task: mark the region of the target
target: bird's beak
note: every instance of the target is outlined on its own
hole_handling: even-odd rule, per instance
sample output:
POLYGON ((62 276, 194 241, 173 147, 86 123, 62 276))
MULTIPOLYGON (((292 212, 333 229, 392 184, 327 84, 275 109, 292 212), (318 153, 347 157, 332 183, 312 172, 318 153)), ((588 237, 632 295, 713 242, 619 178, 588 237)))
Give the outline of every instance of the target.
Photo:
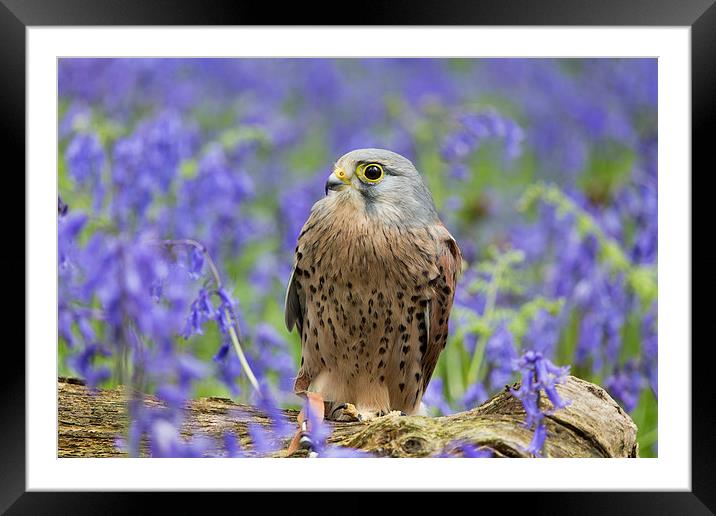
POLYGON ((340 191, 345 187, 350 185, 351 183, 350 179, 342 168, 336 168, 332 174, 329 177, 325 185, 325 192, 327 196, 329 191, 340 191))

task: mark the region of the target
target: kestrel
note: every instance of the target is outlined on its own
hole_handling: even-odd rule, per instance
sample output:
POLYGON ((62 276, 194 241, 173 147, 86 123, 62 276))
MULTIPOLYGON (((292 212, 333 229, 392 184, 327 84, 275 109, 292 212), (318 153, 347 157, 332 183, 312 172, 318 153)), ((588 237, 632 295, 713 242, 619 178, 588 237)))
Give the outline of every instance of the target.
POLYGON ((449 317, 455 292, 456 278, 461 268, 461 253, 455 240, 439 219, 430 191, 412 163, 401 155, 383 149, 361 149, 347 153, 338 160, 326 184, 326 196, 316 202, 299 236, 285 302, 285 322, 290 332, 295 325, 301 337, 301 363, 294 387, 295 393, 318 392, 328 403, 327 417, 334 419, 368 419, 395 411, 411 414, 421 413, 421 402, 440 354, 447 342, 449 317))

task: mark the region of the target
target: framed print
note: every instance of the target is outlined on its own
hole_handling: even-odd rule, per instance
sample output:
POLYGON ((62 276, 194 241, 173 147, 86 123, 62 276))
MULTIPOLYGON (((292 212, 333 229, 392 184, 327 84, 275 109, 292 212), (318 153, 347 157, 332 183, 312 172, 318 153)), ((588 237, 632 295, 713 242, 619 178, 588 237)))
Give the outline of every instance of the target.
POLYGON ((709 459, 713 444, 704 347, 691 340, 691 168, 705 162, 705 133, 713 118, 715 8, 710 1, 687 2, 677 8, 658 2, 613 2, 482 3, 478 6, 411 4, 410 14, 394 5, 369 10, 350 22, 241 5, 178 3, 170 10, 133 2, 2 2, 5 141, 26 172, 26 348, 7 370, 1 507, 9 513, 131 511, 139 507, 129 494, 86 494, 91 491, 321 491, 325 490, 550 491, 519 500, 532 509, 603 513, 610 510, 707 514, 715 508, 709 459))

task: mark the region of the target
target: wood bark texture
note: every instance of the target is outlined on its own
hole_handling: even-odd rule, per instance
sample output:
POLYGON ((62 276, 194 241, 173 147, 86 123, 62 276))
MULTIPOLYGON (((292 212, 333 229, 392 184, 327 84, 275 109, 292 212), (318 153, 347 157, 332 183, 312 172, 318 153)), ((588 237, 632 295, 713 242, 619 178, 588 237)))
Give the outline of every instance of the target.
MULTIPOLYGON (((360 449, 381 457, 427 457, 446 454, 462 456, 465 443, 492 451, 496 457, 530 457, 526 450, 534 432, 524 427, 525 413, 520 402, 507 388, 472 410, 441 417, 405 416, 391 415, 360 423, 328 423, 332 431, 327 441, 333 445, 360 449)), ((546 417, 547 434, 544 457, 638 457, 637 428, 629 416, 601 387, 570 375, 565 382, 557 387, 559 394, 572 403, 546 417)), ((120 457, 126 455, 117 447, 117 440, 127 429, 127 390, 122 388, 91 391, 78 379, 59 378, 58 386, 58 457, 120 457)), ((225 455, 223 436, 227 432, 234 432, 243 450, 252 455, 258 455, 253 449, 247 426, 251 423, 269 427, 271 420, 255 407, 238 404, 224 398, 200 398, 188 404, 182 436, 204 435, 209 437, 214 444, 211 455, 225 455)), ((288 441, 277 443, 278 450, 272 456, 285 458, 288 441)), ((295 424, 298 411, 284 409, 283 416, 295 424)), ((161 402, 152 396, 143 396, 148 406, 161 407, 161 402)), ((552 407, 545 395, 540 401, 546 409, 552 407)), ((307 452, 300 450, 293 457, 305 457, 307 452)))

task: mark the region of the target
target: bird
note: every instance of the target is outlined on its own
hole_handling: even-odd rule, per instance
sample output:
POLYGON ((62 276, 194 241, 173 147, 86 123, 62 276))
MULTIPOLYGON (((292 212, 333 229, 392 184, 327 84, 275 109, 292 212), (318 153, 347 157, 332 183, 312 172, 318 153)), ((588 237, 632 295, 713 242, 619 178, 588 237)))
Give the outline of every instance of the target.
POLYGON ((422 401, 439 356, 448 341, 448 323, 462 262, 459 245, 439 218, 430 190, 412 162, 400 154, 385 149, 367 148, 348 152, 337 160, 325 184, 325 195, 315 203, 297 239, 292 270, 285 295, 285 323, 290 333, 296 327, 301 343, 300 365, 294 384, 295 394, 311 392, 320 394, 326 403, 326 418, 338 421, 366 420, 395 413, 403 415, 426 414, 422 401))

